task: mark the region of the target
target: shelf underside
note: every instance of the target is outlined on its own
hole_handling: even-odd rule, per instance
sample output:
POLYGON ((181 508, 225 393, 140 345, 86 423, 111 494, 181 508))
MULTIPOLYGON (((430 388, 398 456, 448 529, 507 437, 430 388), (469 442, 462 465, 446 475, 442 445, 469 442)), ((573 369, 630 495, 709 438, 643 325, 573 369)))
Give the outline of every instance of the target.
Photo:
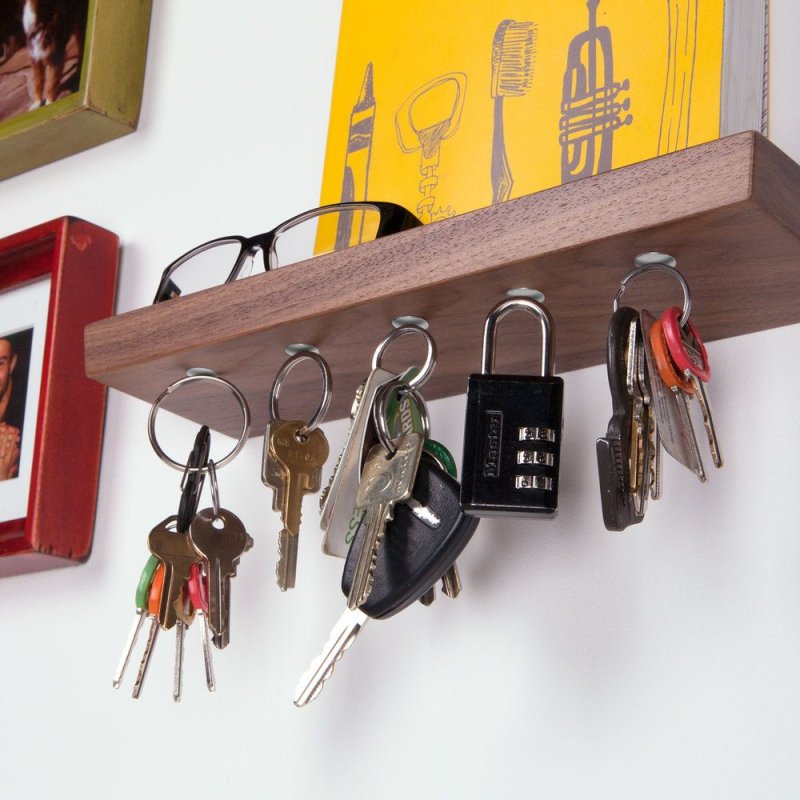
MULTIPOLYGON (((209 368, 236 384, 249 400, 253 416, 252 436, 263 432, 267 417, 267 395, 289 344, 301 342, 318 346, 335 376, 330 419, 348 415, 356 387, 369 371, 373 351, 398 315, 425 317, 440 352, 435 371, 424 392, 429 399, 464 393, 468 374, 479 371, 484 319, 488 311, 515 286, 541 290, 555 323, 557 373, 605 362, 607 325, 614 297, 636 254, 657 250, 674 256, 692 291, 692 318, 706 341, 800 322, 800 167, 757 133, 744 133, 463 215, 194 295, 96 322, 86 329, 86 367, 88 376, 149 403, 191 367, 209 368)), ((199 383, 176 393, 164 408, 232 435, 238 435, 241 417, 235 402, 220 397, 218 388, 199 383)), ((528 373, 538 370, 539 336, 537 321, 522 312, 501 322, 497 344, 497 371, 528 373)), ((630 284, 623 302, 657 312, 683 301, 677 281, 653 272, 630 284)), ((311 366, 293 372, 280 399, 284 416, 306 417, 319 400, 319 373, 311 366)), ((388 365, 399 370, 423 357, 418 337, 403 337, 388 354, 388 365)))

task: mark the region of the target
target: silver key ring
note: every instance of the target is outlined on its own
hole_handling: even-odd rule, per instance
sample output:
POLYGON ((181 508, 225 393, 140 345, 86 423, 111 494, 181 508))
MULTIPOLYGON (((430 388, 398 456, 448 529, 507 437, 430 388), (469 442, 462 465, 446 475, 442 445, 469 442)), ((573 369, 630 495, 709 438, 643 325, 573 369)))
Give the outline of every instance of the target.
POLYGON ((296 436, 305 436, 316 428, 324 418, 330 404, 332 395, 332 375, 326 360, 318 353, 311 350, 305 350, 297 353, 288 359, 283 365, 276 376, 269 397, 270 414, 273 420, 281 419, 278 404, 278 397, 284 383, 290 371, 302 361, 307 359, 316 362, 322 374, 322 398, 316 411, 310 420, 296 432, 296 436))
POLYGON ((373 407, 373 420, 379 440, 388 454, 389 458, 393 457, 397 451, 392 439, 388 426, 387 418, 389 401, 393 393, 398 390, 403 394, 409 394, 417 405, 423 428, 421 435, 423 439, 428 438, 430 431, 430 419, 426 403, 420 392, 409 383, 398 379, 393 379, 385 384, 378 390, 373 407))
POLYGON ((626 288, 634 279, 647 272, 656 271, 660 271, 672 276, 680 283, 684 297, 683 309, 679 322, 681 326, 685 325, 689 318, 691 310, 691 294, 687 283, 683 275, 674 267, 667 263, 655 262, 639 266, 627 275, 620 283, 620 287, 614 299, 613 308, 614 312, 618 309, 620 300, 626 288))
POLYGON ((427 352, 426 359, 419 373, 405 384, 411 389, 418 389, 429 379, 435 365, 437 352, 435 343, 428 331, 416 325, 403 325, 391 331, 378 345, 373 355, 372 364, 372 370, 380 368, 381 358, 390 344, 400 337, 407 334, 418 334, 425 339, 427 346, 427 352))
POLYGON ((179 379, 166 388, 157 398, 151 408, 148 420, 148 436, 151 446, 162 461, 172 468, 182 472, 208 472, 208 467, 187 467, 186 463, 176 461, 169 457, 159 445, 155 431, 155 422, 158 411, 165 398, 177 391, 180 387, 199 381, 209 381, 228 388, 233 394, 241 409, 243 418, 242 430, 237 442, 231 451, 223 458, 216 461, 215 465, 217 469, 222 467, 228 463, 239 453, 246 441, 250 426, 250 410, 244 395, 230 382, 217 376, 207 375, 194 375, 179 379))

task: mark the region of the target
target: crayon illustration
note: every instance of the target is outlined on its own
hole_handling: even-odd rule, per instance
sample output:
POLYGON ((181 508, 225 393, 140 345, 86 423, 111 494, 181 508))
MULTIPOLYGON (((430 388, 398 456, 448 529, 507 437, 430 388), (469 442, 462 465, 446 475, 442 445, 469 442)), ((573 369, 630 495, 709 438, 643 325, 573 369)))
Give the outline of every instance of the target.
MULTIPOLYGON (((369 174, 372 150, 374 123, 376 108, 373 80, 373 65, 371 61, 367 65, 358 98, 351 112, 343 179, 340 200, 346 202, 367 199, 369 174)), ((339 213, 338 218, 334 250, 340 250, 361 242, 363 237, 364 211, 339 213)))

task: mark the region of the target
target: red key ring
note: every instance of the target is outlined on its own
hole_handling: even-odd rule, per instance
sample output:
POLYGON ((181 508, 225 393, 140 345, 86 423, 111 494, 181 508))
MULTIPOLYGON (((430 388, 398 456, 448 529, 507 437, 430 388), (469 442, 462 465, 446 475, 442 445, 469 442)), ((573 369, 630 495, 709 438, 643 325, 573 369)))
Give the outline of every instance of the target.
POLYGON ((649 342, 654 361, 661 380, 670 390, 676 387, 689 394, 693 394, 694 386, 692 382, 679 374, 674 363, 671 358, 665 339, 663 331, 663 326, 660 320, 655 320, 651 326, 649 334, 649 342))
POLYGON ((679 325, 679 316, 681 311, 676 305, 664 311, 661 317, 662 328, 669 352, 678 370, 684 375, 687 370, 704 382, 709 382, 711 374, 706 349, 702 340, 696 328, 688 318, 684 326, 679 325))
POLYGON ((187 583, 190 600, 195 609, 205 614, 208 614, 208 605, 206 587, 205 582, 201 573, 199 564, 193 564, 190 569, 190 576, 187 583))

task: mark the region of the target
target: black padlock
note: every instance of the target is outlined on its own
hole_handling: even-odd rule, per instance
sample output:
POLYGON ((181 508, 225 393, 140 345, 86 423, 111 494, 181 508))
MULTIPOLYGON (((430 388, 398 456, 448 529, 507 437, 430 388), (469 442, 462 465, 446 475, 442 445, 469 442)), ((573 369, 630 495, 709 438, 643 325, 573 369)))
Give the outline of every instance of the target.
POLYGON ((543 306, 528 298, 512 298, 497 305, 486 318, 483 344, 482 373, 469 376, 462 469, 461 504, 466 512, 478 516, 553 515, 557 509, 563 406, 563 379, 553 375, 554 353, 553 323, 549 313, 543 306), (542 327, 542 374, 538 376, 494 374, 495 338, 497 322, 507 314, 517 309, 527 311, 538 318, 542 327))

